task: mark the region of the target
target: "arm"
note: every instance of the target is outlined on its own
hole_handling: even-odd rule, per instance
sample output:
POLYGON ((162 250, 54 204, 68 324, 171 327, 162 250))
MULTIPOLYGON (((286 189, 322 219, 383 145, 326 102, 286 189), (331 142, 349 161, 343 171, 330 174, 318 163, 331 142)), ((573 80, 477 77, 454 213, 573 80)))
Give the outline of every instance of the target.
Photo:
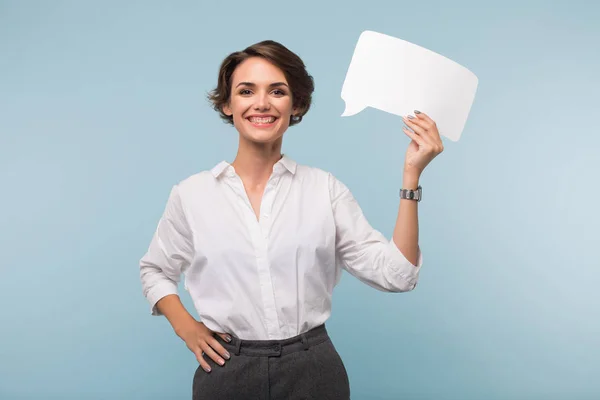
MULTIPOLYGON (((336 251, 346 270, 364 282, 382 291, 399 292, 412 290, 416 286, 419 272, 423 261, 418 241, 418 203, 413 200, 401 200, 392 240, 388 243, 380 232, 373 229, 366 220, 359 206, 347 188, 331 176, 333 184, 330 188, 336 226, 336 251)), ((402 187, 416 189, 419 178, 426 166, 444 149, 436 123, 426 114, 415 110, 415 116, 402 117, 408 128, 402 128, 406 135, 412 139, 406 153, 402 187)))
MULTIPOLYGON (((418 202, 413 200, 401 199, 399 209, 393 234, 393 241, 397 244, 399 249, 414 266, 418 263, 418 257, 420 250, 418 244, 419 235, 418 218, 418 202)), ((412 189, 416 190, 419 183, 419 176, 415 174, 405 173, 402 187, 408 189, 412 189)))
POLYGON ((183 331, 196 322, 192 315, 187 311, 181 301, 179 296, 175 294, 171 294, 162 298, 156 303, 156 307, 159 313, 165 316, 171 325, 174 331, 178 336, 182 336, 183 331))
MULTIPOLYGON (((402 117, 409 129, 403 126, 403 130, 412 140, 407 149, 404 167, 403 180, 403 188, 410 189, 416 189, 419 183, 420 176, 427 165, 438 155, 442 152, 444 148, 436 123, 425 113, 415 110, 415 116, 402 117)), ((393 235, 393 239, 401 251, 411 262, 415 263, 419 255, 418 238, 418 202, 411 200, 401 199, 396 223, 393 235)))
POLYGON ((181 275, 190 264, 194 254, 192 234, 183 211, 178 186, 173 186, 166 207, 159 221, 158 225, 146 254, 141 259, 139 265, 143 294, 150 304, 152 316, 164 315, 175 329, 192 318, 182 305, 178 295, 177 286, 181 275))
MULTIPOLYGON (((203 323, 196 321, 183 305, 177 292, 177 284, 180 280, 180 276, 191 264, 194 254, 194 250, 192 233, 184 213, 179 192, 179 188, 176 184, 172 189, 165 209, 151 242, 147 252, 140 261, 140 276, 144 295, 150 303, 151 315, 164 315, 171 325, 175 333, 182 339, 204 369, 210 372, 210 367, 204 358, 204 354, 222 365, 229 356, 226 350, 216 340, 213 336, 214 332, 207 328, 203 323)), ((228 334, 217 332, 224 340, 230 341, 228 334)))
POLYGON ((346 185, 330 174, 329 179, 331 201, 336 229, 336 255, 343 268, 358 279, 372 287, 385 292, 404 292, 412 290, 416 285, 420 268, 422 264, 422 256, 419 250, 416 264, 411 263, 399 249, 395 241, 386 239, 381 232, 371 226, 364 215, 360 206, 346 185))

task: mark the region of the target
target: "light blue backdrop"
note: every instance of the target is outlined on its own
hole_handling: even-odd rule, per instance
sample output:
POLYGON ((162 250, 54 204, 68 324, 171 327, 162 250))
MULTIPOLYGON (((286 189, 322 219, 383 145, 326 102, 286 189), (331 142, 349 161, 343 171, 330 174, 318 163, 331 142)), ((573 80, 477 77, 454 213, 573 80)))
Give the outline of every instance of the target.
MULTIPOLYGON (((352 189, 372 225, 390 237, 395 222, 402 165, 409 140, 401 131, 402 119, 370 108, 351 118, 340 118, 345 105, 339 95, 356 41, 365 28, 399 37, 443 54, 474 71, 480 80, 478 93, 460 143, 444 140, 445 152, 431 163, 421 179, 425 197, 419 207, 420 235, 425 263, 417 289, 409 294, 389 294, 376 291, 345 273, 335 293, 333 315, 326 325, 349 371, 353 399, 600 399, 600 272, 598 120, 600 9, 591 2, 494 2, 329 2, 117 2, 1 1, 0 6, 0 252, 0 399, 189 399, 196 360, 164 319, 151 317, 139 284, 138 261, 146 249, 173 183, 235 155, 237 136, 208 106, 204 94, 214 86, 219 62, 230 52, 267 38, 280 41, 303 57, 316 81, 315 102, 304 122, 288 131, 283 150, 300 162, 332 171, 352 189)), ((192 307, 186 292, 183 303, 192 307)))

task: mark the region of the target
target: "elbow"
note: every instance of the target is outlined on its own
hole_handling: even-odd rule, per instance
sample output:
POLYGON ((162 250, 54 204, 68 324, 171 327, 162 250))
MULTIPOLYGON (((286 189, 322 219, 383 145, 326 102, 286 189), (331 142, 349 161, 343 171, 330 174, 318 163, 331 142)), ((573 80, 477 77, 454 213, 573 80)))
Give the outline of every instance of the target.
POLYGON ((143 295, 146 300, 150 306, 150 311, 151 315, 156 316, 161 316, 162 314, 158 308, 157 305, 158 302, 165 297, 171 295, 179 295, 176 283, 168 279, 159 281, 148 284, 143 284, 143 295))
POLYGON ((391 288, 390 292, 395 293, 404 293, 413 291, 416 288, 417 282, 416 280, 403 280, 403 281, 391 288))
POLYGON ((414 267, 409 267, 409 269, 404 268, 397 270, 387 275, 387 287, 390 292, 398 293, 402 293, 409 292, 414 290, 418 282, 419 276, 419 269, 414 267))
POLYGON ((141 262, 140 265, 140 278, 143 297, 151 304, 151 315, 161 315, 156 306, 157 301, 170 294, 178 294, 177 286, 178 282, 163 271, 163 269, 154 264, 141 262))
POLYGON ((386 280, 387 286, 390 292, 399 293, 409 292, 415 289, 419 279, 419 274, 420 268, 406 263, 396 264, 388 274, 386 274, 386 280))

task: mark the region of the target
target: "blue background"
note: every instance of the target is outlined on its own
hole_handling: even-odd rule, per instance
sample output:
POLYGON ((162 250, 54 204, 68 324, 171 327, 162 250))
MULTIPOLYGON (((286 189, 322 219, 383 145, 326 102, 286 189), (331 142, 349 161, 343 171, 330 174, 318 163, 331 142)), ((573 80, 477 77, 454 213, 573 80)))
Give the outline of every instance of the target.
MULTIPOLYGON (((378 292, 345 273, 334 295, 333 315, 326 325, 349 371, 353 399, 600 399, 600 285, 599 139, 598 122, 600 7, 590 2, 394 2, 222 2, 88 2, 0 1, 0 254, 0 399, 189 399, 197 361, 163 318, 152 318, 140 288, 138 262, 147 247, 174 182, 235 156, 237 132, 221 122, 204 97, 215 85, 219 63, 229 53, 266 38, 278 40, 301 56, 317 82, 313 108, 301 124, 287 131, 283 150, 299 162, 330 170, 351 188, 372 225, 390 238, 396 216, 404 155, 409 142, 399 117, 372 109, 343 119, 342 85, 358 36, 368 29, 405 39, 451 58, 478 74, 480 87, 460 142, 444 140, 445 150, 423 173, 424 200, 419 205, 420 237, 425 263, 417 289, 404 295, 378 292)), ((184 304, 193 310, 184 291, 184 304)))

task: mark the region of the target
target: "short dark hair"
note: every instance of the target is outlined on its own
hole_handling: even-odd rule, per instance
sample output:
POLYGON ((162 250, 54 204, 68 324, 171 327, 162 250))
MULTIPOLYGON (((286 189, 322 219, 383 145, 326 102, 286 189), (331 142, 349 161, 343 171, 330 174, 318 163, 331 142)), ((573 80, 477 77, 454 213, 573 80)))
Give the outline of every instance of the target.
POLYGON ((223 107, 229 103, 231 94, 232 77, 237 66, 247 59, 253 57, 262 57, 283 71, 291 91, 293 107, 298 109, 296 115, 292 115, 289 126, 292 126, 299 123, 310 108, 314 89, 314 81, 312 76, 308 74, 304 63, 299 56, 278 42, 271 40, 266 40, 254 44, 241 51, 234 52, 225 58, 221 64, 219 71, 217 87, 209 93, 208 98, 214 108, 225 122, 233 124, 233 117, 226 115, 223 111, 223 107))

